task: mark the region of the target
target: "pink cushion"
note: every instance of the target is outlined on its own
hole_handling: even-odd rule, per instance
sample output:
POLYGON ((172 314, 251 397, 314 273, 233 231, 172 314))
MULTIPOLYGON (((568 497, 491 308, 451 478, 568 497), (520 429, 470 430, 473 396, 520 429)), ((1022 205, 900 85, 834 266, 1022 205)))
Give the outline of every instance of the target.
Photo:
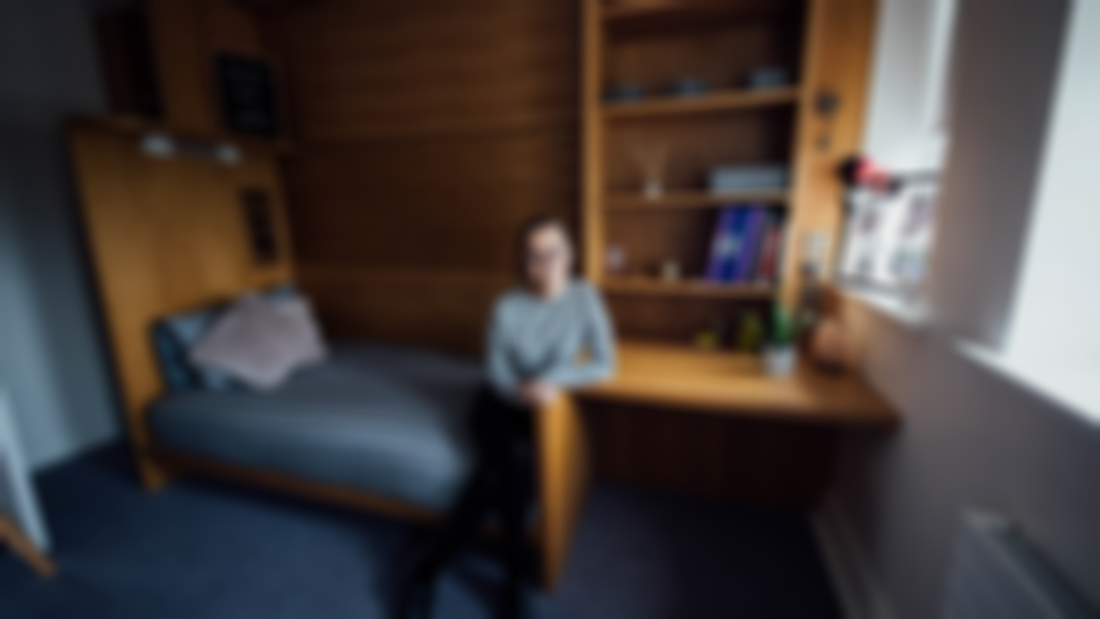
POLYGON ((281 299, 264 299, 254 295, 241 299, 222 315, 190 351, 190 360, 198 366, 222 371, 256 390, 270 390, 280 385, 294 370, 322 360, 325 355, 325 348, 308 302, 301 298, 281 299))

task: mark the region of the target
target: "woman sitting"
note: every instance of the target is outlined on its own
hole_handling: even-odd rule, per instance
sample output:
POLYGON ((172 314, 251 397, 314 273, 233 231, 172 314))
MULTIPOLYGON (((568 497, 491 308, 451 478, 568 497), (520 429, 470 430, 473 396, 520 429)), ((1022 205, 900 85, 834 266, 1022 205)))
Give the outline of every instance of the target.
POLYGON ((519 244, 523 285, 504 294, 497 302, 490 322, 487 361, 488 383, 481 391, 471 421, 478 452, 476 469, 456 505, 426 553, 416 565, 402 597, 401 617, 429 617, 435 581, 444 566, 466 543, 478 534, 490 512, 499 512, 503 527, 507 580, 500 608, 502 617, 524 617, 527 581, 525 571, 526 525, 533 485, 532 415, 566 391, 609 378, 614 371, 615 352, 612 328, 599 293, 587 283, 572 277, 573 249, 566 227, 560 219, 545 216, 533 219, 520 230, 519 244))

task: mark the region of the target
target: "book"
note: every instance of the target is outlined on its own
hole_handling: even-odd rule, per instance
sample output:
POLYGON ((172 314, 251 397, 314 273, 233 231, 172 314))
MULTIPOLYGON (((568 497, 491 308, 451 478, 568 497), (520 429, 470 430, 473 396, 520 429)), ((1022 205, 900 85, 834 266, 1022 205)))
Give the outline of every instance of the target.
POLYGON ((725 283, 732 283, 738 281, 747 237, 752 213, 751 209, 739 205, 727 231, 727 243, 730 253, 724 268, 721 281, 725 283))
POLYGON ((752 282, 759 256, 768 217, 768 213, 766 209, 759 207, 750 208, 738 260, 738 270, 734 277, 735 281, 748 283, 752 282))
POLYGON ((739 235, 738 231, 743 225, 744 214, 742 209, 735 207, 722 208, 719 214, 712 239, 707 279, 713 282, 720 282, 727 281, 733 267, 733 262, 739 250, 739 235))
POLYGON ((708 264, 706 278, 711 281, 721 281, 725 253, 729 250, 725 246, 725 234, 729 224, 728 222, 733 214, 731 210, 723 208, 719 211, 712 236, 708 260, 708 264))
POLYGON ((783 223, 780 217, 773 213, 769 217, 762 245, 754 279, 758 282, 765 283, 774 283, 777 279, 778 270, 783 237, 783 223))

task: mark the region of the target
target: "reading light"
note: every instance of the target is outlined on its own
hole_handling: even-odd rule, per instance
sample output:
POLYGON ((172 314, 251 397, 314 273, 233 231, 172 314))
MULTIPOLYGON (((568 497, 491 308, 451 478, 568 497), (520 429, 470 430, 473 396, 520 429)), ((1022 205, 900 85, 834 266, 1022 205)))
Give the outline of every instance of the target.
POLYGON ((175 143, 171 137, 162 133, 149 133, 144 135, 141 142, 141 148, 144 154, 154 158, 169 158, 176 154, 176 147, 175 143))
POLYGON ((222 143, 214 150, 214 157, 221 163, 228 166, 236 165, 240 163, 241 159, 241 154, 239 149, 235 146, 229 143, 222 143))

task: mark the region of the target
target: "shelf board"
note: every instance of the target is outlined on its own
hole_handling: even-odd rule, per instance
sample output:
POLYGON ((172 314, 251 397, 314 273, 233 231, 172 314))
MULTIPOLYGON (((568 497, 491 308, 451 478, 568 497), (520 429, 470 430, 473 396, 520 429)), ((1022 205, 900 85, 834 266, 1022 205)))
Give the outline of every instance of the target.
POLYGON ((667 192, 659 198, 647 198, 640 192, 612 192, 607 195, 606 209, 612 211, 633 211, 637 210, 654 211, 708 209, 734 205, 762 205, 772 207, 785 207, 789 205, 790 193, 786 190, 764 190, 717 194, 704 191, 681 190, 667 192))
POLYGON ((788 105, 796 103, 800 96, 800 88, 793 86, 756 91, 742 90, 728 90, 693 96, 651 98, 634 102, 604 103, 603 112, 605 120, 616 120, 662 116, 723 112, 788 105))
POLYGON ((604 291, 612 294, 685 297, 720 299, 766 300, 772 298, 776 292, 774 286, 767 284, 719 284, 697 280, 691 280, 675 282, 667 282, 656 278, 638 277, 605 278, 601 286, 604 291))
POLYGON ((666 32, 670 29, 689 27, 713 27, 729 21, 779 14, 792 11, 798 6, 795 2, 783 0, 740 0, 735 2, 712 0, 666 0, 662 2, 636 2, 602 7, 601 16, 605 26, 618 32, 637 33, 666 32))
POLYGON ((202 134, 177 130, 160 120, 127 114, 106 114, 108 115, 82 116, 69 119, 69 127, 89 127, 107 130, 128 135, 139 136, 149 133, 163 133, 173 137, 212 143, 219 142, 229 142, 247 150, 252 150, 267 155, 288 155, 294 151, 294 143, 288 138, 265 138, 228 133, 202 134))

